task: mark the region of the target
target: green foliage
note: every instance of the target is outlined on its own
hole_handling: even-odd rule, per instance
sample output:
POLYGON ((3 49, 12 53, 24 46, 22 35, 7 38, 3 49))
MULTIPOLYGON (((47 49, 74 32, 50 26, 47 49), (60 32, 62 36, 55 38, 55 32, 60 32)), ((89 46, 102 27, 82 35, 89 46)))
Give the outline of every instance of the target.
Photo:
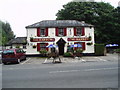
POLYGON ((83 51, 83 49, 79 49, 75 50, 75 53, 82 53, 83 51))
POLYGON ((105 55, 105 45, 103 44, 95 44, 95 55, 105 55))
POLYGON ((12 30, 11 29, 10 24, 6 22, 7 23, 5 23, 1 21, 0 22, 0 34, 1 38, 0 42, 1 40, 0 45, 4 45, 8 43, 7 42, 14 38, 15 36, 12 30))
POLYGON ((20 46, 16 46, 16 48, 20 48, 20 46))
POLYGON ((39 53, 42 54, 46 54, 47 52, 47 50, 40 50, 39 53))
POLYGON ((63 54, 65 55, 63 56, 68 57, 73 57, 73 53, 69 52, 67 52, 63 54))
POLYGON ((120 7, 115 8, 111 5, 109 3, 101 2, 69 2, 68 4, 64 5, 63 4, 63 9, 59 10, 57 14, 56 13, 57 18, 55 19, 60 20, 72 20, 85 21, 87 23, 93 24, 95 27, 95 39, 96 43, 106 43, 104 44, 112 43, 116 43, 120 45, 120 7))
POLYGON ((120 53, 120 47, 119 49, 115 49, 116 54, 117 53, 120 53))

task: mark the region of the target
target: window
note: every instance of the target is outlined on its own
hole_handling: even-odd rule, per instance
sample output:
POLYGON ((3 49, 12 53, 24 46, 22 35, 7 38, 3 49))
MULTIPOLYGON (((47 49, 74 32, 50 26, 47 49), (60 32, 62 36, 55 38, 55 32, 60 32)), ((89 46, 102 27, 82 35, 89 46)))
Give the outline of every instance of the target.
POLYGON ((56 36, 66 36, 67 34, 67 29, 65 28, 57 28, 56 26, 56 36))
POLYGON ((59 28, 58 33, 59 36, 64 36, 64 29, 63 28, 59 28))
POLYGON ((40 50, 46 50, 46 43, 40 43, 40 50))
POLYGON ((26 45, 23 45, 23 49, 26 49, 26 45))
POLYGON ((45 47, 49 44, 47 43, 37 43, 37 51, 43 50, 47 50, 48 52, 48 47, 45 47))
POLYGON ((40 32, 40 36, 45 36, 45 29, 41 29, 40 32))
POLYGON ((14 54, 14 51, 12 50, 7 50, 3 51, 4 56, 6 54, 14 54))
POLYGON ((76 35, 79 36, 82 34, 82 28, 77 28, 76 31, 76 35))
POLYGON ((21 50, 19 49, 15 51, 17 52, 15 53, 21 53, 21 50))
POLYGON ((43 36, 48 36, 48 28, 37 28, 37 35, 38 37, 43 36))

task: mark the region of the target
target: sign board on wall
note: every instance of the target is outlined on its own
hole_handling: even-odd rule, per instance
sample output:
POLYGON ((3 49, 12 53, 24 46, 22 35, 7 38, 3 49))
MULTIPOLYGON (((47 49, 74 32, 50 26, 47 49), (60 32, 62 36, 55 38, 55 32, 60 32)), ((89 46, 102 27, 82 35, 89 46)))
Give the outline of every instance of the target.
POLYGON ((33 42, 48 42, 55 41, 55 38, 34 38, 30 41, 33 42))
POLYGON ((90 41, 90 39, 88 38, 69 38, 66 40, 71 41, 90 41))

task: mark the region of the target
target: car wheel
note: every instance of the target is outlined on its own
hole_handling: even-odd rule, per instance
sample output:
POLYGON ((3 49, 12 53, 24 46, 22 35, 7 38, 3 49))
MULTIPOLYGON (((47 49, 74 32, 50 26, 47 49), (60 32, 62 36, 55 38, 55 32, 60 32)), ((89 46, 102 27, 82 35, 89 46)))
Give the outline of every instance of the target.
POLYGON ((17 63, 19 64, 20 63, 20 59, 18 59, 17 63))
POLYGON ((24 59, 25 61, 26 59, 26 55, 24 59))

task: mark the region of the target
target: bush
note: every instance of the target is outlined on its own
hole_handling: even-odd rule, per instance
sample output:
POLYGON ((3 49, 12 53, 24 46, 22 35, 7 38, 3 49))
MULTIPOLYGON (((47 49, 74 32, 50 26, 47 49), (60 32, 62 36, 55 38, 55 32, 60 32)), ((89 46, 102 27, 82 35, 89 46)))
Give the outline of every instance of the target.
POLYGON ((40 50, 39 53, 42 54, 46 54, 47 52, 47 50, 40 50))
POLYGON ((105 52, 105 45, 103 44, 95 44, 95 55, 105 56, 103 55, 107 54, 105 52))
POLYGON ((120 49, 116 49, 115 51, 116 53, 120 53, 120 49))
POLYGON ((63 54, 65 55, 63 56, 68 57, 73 57, 73 53, 69 52, 67 52, 63 54))
POLYGON ((83 51, 83 49, 79 49, 75 50, 75 53, 82 53, 83 51))

